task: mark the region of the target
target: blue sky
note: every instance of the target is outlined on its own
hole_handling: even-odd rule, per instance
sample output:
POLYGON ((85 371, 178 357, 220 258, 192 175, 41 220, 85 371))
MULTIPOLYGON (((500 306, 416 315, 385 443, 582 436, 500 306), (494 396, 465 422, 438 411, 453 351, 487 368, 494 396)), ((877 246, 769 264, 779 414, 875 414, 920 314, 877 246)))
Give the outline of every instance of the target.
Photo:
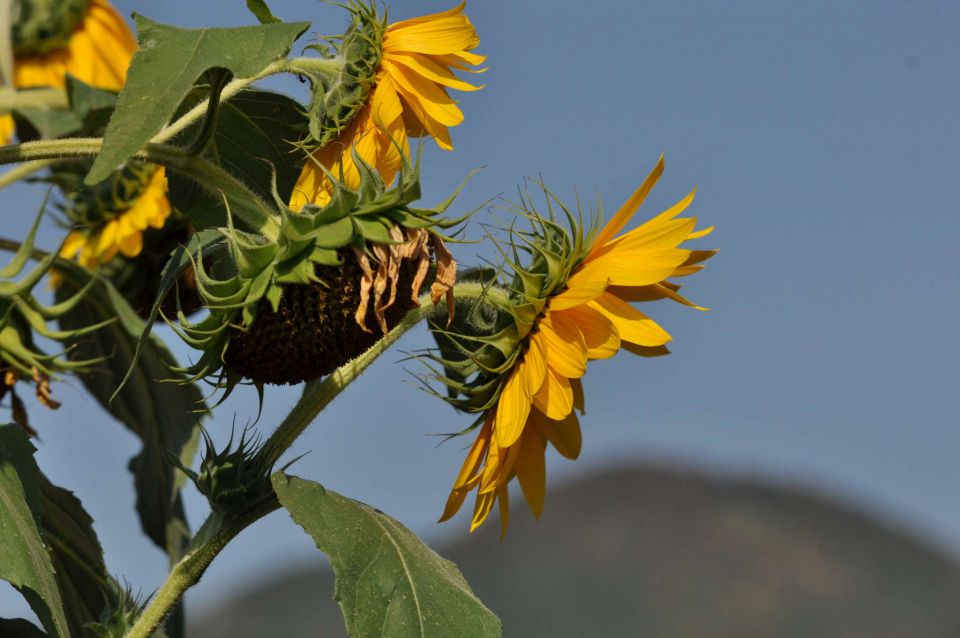
MULTIPOLYGON (((553 456, 548 465, 551 483, 621 461, 667 460, 817 487, 960 552, 960 471, 955 460, 960 443, 955 407, 960 272, 952 251, 959 229, 960 86, 956 81, 960 6, 946 2, 591 2, 527 0, 521 3, 473 2, 467 7, 490 57, 485 90, 460 96, 467 122, 453 130, 455 153, 427 145, 424 172, 425 202, 439 201, 472 169, 483 166, 459 200, 466 210, 538 173, 563 197, 600 193, 610 210, 620 205, 664 152, 668 169, 639 216, 652 216, 698 186, 693 213, 718 229, 704 244, 722 250, 705 271, 686 282, 689 296, 712 310, 703 314, 673 304, 644 308, 674 335, 673 356, 653 361, 622 356, 592 365, 586 379, 585 453, 575 464, 553 456)), ((294 453, 311 452, 290 470, 389 512, 433 542, 465 533, 466 519, 434 524, 463 455, 460 441, 439 446, 430 433, 450 431, 468 422, 411 385, 396 353, 386 356, 327 411, 295 447, 294 453)), ((112 570, 148 593, 165 575, 164 557, 139 535, 126 462, 138 450, 136 441, 68 381, 55 389, 65 408, 34 417, 44 437, 37 459, 58 483, 74 488, 94 516, 112 570)), ((195 609, 226 597, 248 578, 321 558, 299 528, 278 512, 246 532, 217 561, 192 595, 195 609)), ((187 26, 251 23, 240 0, 211 2, 122 0, 120 9, 187 26)), ((273 0, 274 11, 287 20, 313 20, 317 33, 341 31, 342 11, 310 0, 273 0)), ((4 235, 22 233, 41 199, 36 188, 17 187, 4 194, 4 235)), ((256 412, 256 397, 246 393, 224 405, 209 426, 219 438, 256 412)), ((268 391, 261 427, 277 423, 299 395, 296 389, 268 391)), ((450 2, 396 1, 391 10, 395 19, 440 10, 450 2)), ((0 586, 0 617, 22 612, 13 590, 0 586)), ((191 492, 187 502, 195 525, 206 513, 202 499, 191 492)), ((422 332, 404 338, 401 351, 428 345, 422 332)), ((269 86, 303 95, 295 80, 269 86)))

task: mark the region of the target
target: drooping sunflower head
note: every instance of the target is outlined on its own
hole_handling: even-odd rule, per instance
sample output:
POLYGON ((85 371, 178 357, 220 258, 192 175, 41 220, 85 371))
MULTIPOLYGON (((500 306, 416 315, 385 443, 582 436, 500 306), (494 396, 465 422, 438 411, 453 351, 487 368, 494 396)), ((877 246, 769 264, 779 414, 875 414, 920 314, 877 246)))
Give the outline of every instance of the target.
POLYGON ((357 160, 364 174, 359 189, 353 191, 330 175, 336 190, 326 206, 309 205, 297 212, 283 208, 278 237, 271 238, 230 228, 222 229, 230 254, 217 266, 224 276, 213 277, 198 259, 195 264, 199 294, 210 314, 202 321, 191 325, 181 313, 177 329, 188 344, 203 351, 197 363, 184 371, 194 378, 212 378, 228 390, 244 378, 256 384, 291 384, 322 377, 367 350, 419 303, 419 294, 430 273, 434 271, 431 294, 434 304, 445 298, 452 309, 452 290, 457 266, 440 233, 462 222, 441 217, 453 198, 433 209, 420 209, 411 205, 421 196, 417 168, 407 166, 394 187, 388 188, 374 170, 357 160))
POLYGON ((478 492, 471 530, 484 522, 496 502, 500 505, 502 530, 505 534, 509 511, 507 485, 516 476, 535 516, 541 513, 545 494, 545 452, 548 442, 567 458, 576 458, 580 450, 580 428, 575 408, 584 411, 581 381, 588 361, 613 357, 621 348, 645 357, 666 354, 670 335, 630 303, 668 298, 699 309, 678 293, 679 287, 668 279, 693 274, 714 252, 681 248, 682 243, 707 235, 712 229, 695 231, 696 218, 677 218, 692 202, 693 192, 670 209, 629 232, 620 234, 663 172, 662 158, 645 182, 603 228, 594 223, 584 230, 582 214, 575 214, 544 188, 548 214, 537 213, 530 198, 523 197, 517 209, 519 218, 533 221, 529 230, 511 229, 508 246, 503 252, 509 277, 486 275, 478 285, 485 287, 479 301, 459 312, 451 328, 433 327, 439 349, 427 358, 436 364, 429 378, 447 388, 447 400, 458 409, 477 415, 478 434, 453 488, 441 521, 455 515, 470 492, 478 492), (557 221, 557 208, 562 212, 568 227, 557 221))
POLYGON ((9 395, 13 420, 33 435, 24 403, 16 391, 17 383, 33 384, 38 402, 52 410, 60 406, 52 397, 50 382, 56 375, 91 366, 95 361, 73 361, 43 352, 35 343, 35 335, 67 344, 83 335, 101 328, 102 324, 92 325, 79 330, 54 330, 49 327, 49 322, 71 311, 81 300, 87 289, 83 288, 73 296, 52 306, 45 306, 33 297, 32 291, 48 271, 57 258, 56 254, 49 255, 31 269, 27 270, 40 217, 37 221, 9 264, 0 270, 0 403, 9 395))
POLYGON ((410 154, 408 137, 433 137, 441 148, 452 149, 448 128, 462 123, 463 115, 447 89, 470 91, 481 88, 457 78, 452 69, 471 71, 486 59, 472 52, 480 43, 472 23, 463 13, 465 2, 448 11, 390 24, 371 2, 355 0, 346 5, 351 14, 351 24, 343 35, 315 47, 325 57, 295 61, 297 69, 310 79, 313 90, 310 111, 310 137, 302 143, 310 156, 291 198, 290 205, 296 210, 308 203, 327 204, 334 189, 326 173, 334 175, 350 188, 357 188, 362 177, 354 156, 376 169, 386 184, 391 183, 410 154))

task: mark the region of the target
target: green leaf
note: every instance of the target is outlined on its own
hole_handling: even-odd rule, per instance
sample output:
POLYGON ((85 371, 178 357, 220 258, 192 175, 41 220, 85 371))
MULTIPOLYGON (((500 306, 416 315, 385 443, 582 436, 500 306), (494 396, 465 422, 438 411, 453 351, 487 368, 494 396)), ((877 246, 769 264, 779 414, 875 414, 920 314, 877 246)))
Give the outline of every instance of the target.
POLYGON ((82 123, 73 112, 66 110, 43 108, 20 108, 15 111, 14 116, 19 130, 26 140, 42 139, 52 139, 67 136, 81 129, 82 123))
POLYGON ((325 489, 318 484, 277 472, 273 476, 273 485, 280 501, 295 521, 312 536, 319 549, 328 555, 336 575, 336 598, 344 613, 348 633, 354 638, 481 638, 501 636, 501 622, 476 597, 455 565, 437 555, 401 524, 378 510, 325 489))
POLYGON ((49 638, 47 634, 28 621, 21 619, 0 619, 0 636, 7 638, 49 638))
POLYGON ((68 75, 67 80, 67 91, 72 111, 77 120, 83 124, 82 128, 84 132, 90 135, 100 134, 105 128, 116 105, 117 97, 115 93, 96 88, 68 75))
MULTIPOLYGON (((102 363, 78 378, 107 411, 137 435, 143 443, 142 451, 130 461, 130 469, 134 473, 137 496, 137 508, 144 532, 174 560, 180 557, 190 537, 179 492, 181 477, 165 460, 164 449, 175 455, 192 457, 195 450, 199 417, 196 411, 205 409, 202 395, 196 385, 158 382, 173 377, 166 362, 175 360, 158 339, 147 339, 143 345, 141 356, 132 367, 138 338, 145 328, 144 323, 109 282, 102 280, 93 286, 74 310, 60 319, 61 328, 72 329, 115 318, 115 322, 87 336, 69 350, 68 356, 76 360, 103 359, 102 363), (110 401, 118 382, 130 369, 131 381, 110 401)), ((64 278, 56 293, 57 300, 69 298, 89 280, 90 274, 78 266, 61 262, 57 267, 64 278)), ((191 458, 185 458, 185 465, 191 464, 191 458)))
POLYGON ((50 548, 51 556, 67 619, 73 636, 83 636, 85 625, 99 620, 104 610, 116 603, 116 589, 106 572, 101 545, 93 529, 93 521, 73 493, 50 483, 41 473, 39 480, 42 502, 42 519, 43 535, 50 548))
POLYGON ((248 8, 262 24, 267 24, 282 23, 282 21, 273 14, 264 0, 245 0, 248 8))
POLYGON ((103 147, 86 179, 87 184, 96 184, 107 178, 111 172, 140 149, 165 126, 201 75, 211 68, 224 68, 241 78, 255 76, 277 59, 287 55, 294 42, 309 27, 309 23, 271 24, 249 27, 194 29, 184 29, 158 23, 135 13, 140 49, 135 55, 127 74, 127 80, 105 134, 103 147))
MULTIPOLYGON (((220 105, 216 128, 204 154, 205 158, 222 167, 251 187, 264 200, 270 202, 273 197, 270 186, 275 174, 278 194, 287 201, 298 179, 304 156, 290 142, 302 139, 306 135, 307 119, 301 106, 294 100, 285 96, 265 91, 249 90, 220 105)), ((226 212, 222 197, 215 196, 188 177, 171 171, 168 175, 171 202, 192 221, 197 228, 226 227, 226 212)), ((183 111, 199 103, 204 96, 200 91, 194 91, 183 104, 183 111)), ((188 129, 180 136, 185 142, 195 139, 199 129, 197 125, 188 129)))
POLYGON ((42 508, 39 481, 39 471, 33 456, 35 449, 19 425, 0 425, 0 578, 9 582, 23 594, 47 631, 60 638, 69 638, 70 634, 51 558, 40 532, 42 508))

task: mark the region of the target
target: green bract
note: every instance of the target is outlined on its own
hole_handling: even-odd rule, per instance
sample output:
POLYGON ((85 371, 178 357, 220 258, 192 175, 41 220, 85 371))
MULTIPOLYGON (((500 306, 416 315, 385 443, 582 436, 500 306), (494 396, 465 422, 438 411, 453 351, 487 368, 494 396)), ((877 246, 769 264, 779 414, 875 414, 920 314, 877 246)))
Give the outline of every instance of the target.
POLYGON ((582 210, 574 212, 544 187, 548 212, 545 216, 538 213, 529 192, 521 192, 519 203, 506 209, 512 216, 530 222, 530 229, 508 228, 505 247, 492 237, 491 241, 502 255, 503 263, 498 270, 476 269, 463 273, 460 281, 474 281, 484 286, 485 295, 459 302, 455 321, 446 327, 430 325, 438 348, 422 357, 431 372, 420 379, 429 387, 430 381, 440 383, 446 390, 445 394, 432 392, 463 412, 482 414, 496 405, 508 372, 521 356, 523 346, 538 317, 545 311, 549 298, 562 291, 571 272, 586 256, 598 230, 599 210, 591 215, 591 220, 585 229, 582 210), (558 222, 555 207, 560 209, 567 222, 566 227, 558 222))
POLYGON ((11 35, 15 54, 19 56, 40 55, 64 48, 75 30, 81 23, 87 11, 89 0, 14 0, 11 35))
POLYGON ((308 205, 296 213, 277 201, 281 213, 277 240, 231 227, 220 229, 229 244, 229 259, 211 266, 194 257, 198 291, 209 316, 197 323, 190 323, 181 311, 174 327, 188 344, 204 352, 196 363, 182 371, 196 379, 214 377, 216 384, 229 390, 244 378, 258 385, 292 383, 322 377, 368 349, 418 303, 419 292, 434 261, 437 267, 431 292, 435 303, 446 296, 451 305, 456 266, 439 232, 463 222, 441 217, 457 193, 432 210, 411 206, 420 196, 419 169, 408 165, 389 189, 378 175, 355 156, 363 178, 356 192, 328 174, 335 190, 328 206, 308 205), (227 273, 219 278, 209 273, 211 269, 227 273))
POLYGON ((89 287, 83 289, 65 301, 46 307, 30 294, 56 260, 56 254, 49 255, 24 274, 26 266, 32 255, 35 236, 40 220, 39 215, 28 236, 7 266, 0 270, 0 400, 8 393, 12 396, 13 419, 32 434, 23 404, 15 392, 15 383, 22 378, 28 379, 35 385, 38 401, 54 409, 60 405, 51 399, 49 380, 59 373, 85 368, 97 361, 71 361, 56 355, 48 355, 34 345, 34 334, 61 342, 67 342, 100 328, 105 323, 98 323, 74 330, 52 330, 47 321, 61 317, 76 307, 89 287), (11 281, 22 274, 20 281, 11 281))

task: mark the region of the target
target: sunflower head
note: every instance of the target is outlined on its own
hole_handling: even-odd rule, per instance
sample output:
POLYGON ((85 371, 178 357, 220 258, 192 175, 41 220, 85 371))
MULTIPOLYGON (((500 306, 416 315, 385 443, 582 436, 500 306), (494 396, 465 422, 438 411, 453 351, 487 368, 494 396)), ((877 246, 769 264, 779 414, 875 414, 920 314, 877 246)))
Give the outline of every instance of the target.
POLYGON ((441 232, 462 222, 441 217, 453 198, 434 209, 419 209, 412 205, 420 196, 418 169, 408 166, 394 187, 388 188, 376 173, 361 163, 364 173, 359 190, 351 190, 330 175, 337 188, 326 206, 308 205, 298 212, 282 207, 279 233, 276 240, 231 228, 221 229, 229 248, 229 258, 217 266, 225 274, 214 278, 198 260, 195 264, 199 294, 210 315, 193 325, 180 313, 178 330, 189 344, 204 351, 197 363, 186 370, 193 378, 213 377, 228 389, 244 378, 256 384, 292 384, 324 376, 368 349, 418 303, 419 293, 431 270, 435 270, 431 292, 435 303, 446 297, 451 305, 456 264, 445 246, 441 232))
MULTIPOLYGON (((483 288, 482 297, 460 301, 455 320, 448 326, 433 324, 431 328, 438 347, 424 357, 434 372, 423 381, 436 381, 446 388, 446 400, 459 410, 472 414, 483 413, 495 407, 508 374, 529 347, 528 338, 547 308, 550 298, 565 287, 566 280, 587 254, 591 238, 596 235, 598 214, 592 212, 586 227, 581 209, 574 212, 541 184, 548 206, 548 214, 540 215, 529 190, 521 192, 519 203, 506 205, 505 210, 519 222, 504 229, 506 241, 490 237, 504 260, 499 269, 472 269, 464 272, 460 281, 475 283, 483 288), (557 210, 562 211, 563 221, 557 218, 557 210)), ((474 425, 479 425, 482 415, 474 425)))
POLYGON ((305 67, 303 72, 311 81, 312 95, 310 107, 309 139, 303 142, 308 150, 324 147, 338 137, 363 107, 374 84, 382 55, 382 41, 386 26, 385 16, 379 16, 375 6, 356 0, 344 5, 351 13, 351 21, 348 30, 341 36, 327 40, 336 46, 334 52, 324 43, 310 47, 321 53, 330 64, 316 69, 305 67))
POLYGON ((576 459, 580 450, 580 429, 575 409, 583 413, 583 392, 580 380, 590 360, 610 358, 622 349, 644 356, 666 355, 670 335, 630 303, 668 299, 699 309, 678 293, 679 287, 668 279, 693 274, 715 252, 684 249, 680 244, 707 235, 712 229, 695 231, 696 219, 678 217, 693 201, 693 192, 671 208, 629 232, 620 234, 663 172, 662 158, 643 184, 605 226, 599 227, 599 207, 585 231, 582 213, 575 213, 544 188, 547 214, 538 213, 530 197, 522 197, 514 212, 529 223, 528 231, 510 227, 500 276, 481 277, 482 294, 450 329, 433 327, 440 350, 427 356, 433 371, 427 381, 438 382, 447 389, 446 399, 458 409, 479 415, 472 428, 480 429, 456 480, 441 521, 453 517, 471 491, 477 491, 472 530, 482 524, 495 504, 499 503, 503 533, 509 520, 508 484, 516 476, 533 513, 539 517, 545 497, 545 451, 549 442, 563 456, 576 459))
POLYGON ((472 52, 480 44, 475 28, 464 12, 465 3, 443 12, 390 23, 371 1, 355 0, 346 5, 352 18, 345 35, 327 39, 328 45, 314 45, 323 58, 302 58, 291 61, 291 67, 310 79, 313 91, 310 113, 310 136, 301 144, 310 155, 291 197, 291 206, 296 209, 308 203, 327 204, 334 187, 325 174, 332 173, 350 188, 357 189, 361 178, 354 156, 376 169, 387 184, 391 183, 410 154, 409 138, 433 138, 442 149, 453 149, 449 129, 463 122, 464 116, 449 90, 472 91, 482 88, 458 78, 454 71, 477 72, 485 57, 472 52))
POLYGON ((84 335, 100 328, 104 324, 97 324, 77 330, 54 330, 49 327, 49 322, 73 310, 86 292, 86 287, 73 296, 52 306, 44 306, 31 295, 34 288, 49 270, 56 258, 56 254, 49 255, 29 270, 26 266, 30 258, 40 217, 8 266, 0 269, 0 402, 10 395, 13 420, 33 435, 23 402, 16 392, 17 383, 33 384, 38 402, 53 410, 60 404, 52 399, 50 381, 59 374, 89 367, 97 361, 72 361, 43 352, 35 343, 35 335, 67 344, 84 335))
POLYGON ((13 7, 11 36, 15 55, 20 56, 40 55, 65 48, 75 30, 82 22, 88 8, 89 0, 14 0, 13 7))

